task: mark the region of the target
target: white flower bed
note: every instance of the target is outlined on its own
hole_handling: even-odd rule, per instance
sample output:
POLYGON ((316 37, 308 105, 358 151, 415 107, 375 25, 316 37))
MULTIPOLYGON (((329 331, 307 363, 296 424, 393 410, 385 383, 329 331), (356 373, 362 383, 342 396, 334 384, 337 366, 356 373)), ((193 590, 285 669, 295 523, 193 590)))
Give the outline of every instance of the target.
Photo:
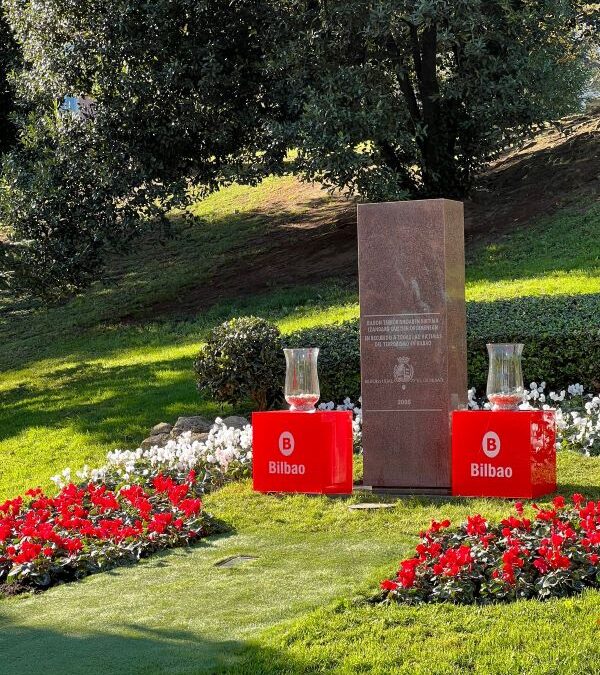
MULTIPOLYGON (((191 441, 191 432, 185 432, 176 439, 171 440, 163 447, 154 446, 148 449, 124 450, 118 449, 108 453, 106 465, 100 469, 90 469, 86 466, 76 474, 83 481, 103 481, 112 475, 126 481, 135 481, 136 477, 143 477, 162 471, 171 473, 186 474, 190 469, 206 473, 205 480, 219 485, 227 480, 250 475, 252 458, 252 430, 250 424, 241 429, 225 426, 221 419, 217 418, 205 442, 191 441)), ((59 488, 70 481, 71 471, 67 468, 62 473, 51 478, 59 488)))

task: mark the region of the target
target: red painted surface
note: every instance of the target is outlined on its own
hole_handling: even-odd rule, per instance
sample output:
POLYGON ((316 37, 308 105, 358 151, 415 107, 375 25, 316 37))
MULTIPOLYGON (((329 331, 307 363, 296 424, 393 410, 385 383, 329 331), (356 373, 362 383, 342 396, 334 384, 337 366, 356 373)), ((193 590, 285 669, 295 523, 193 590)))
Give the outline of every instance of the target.
POLYGON ((352 413, 348 411, 317 411, 313 413, 282 411, 252 413, 253 448, 253 478, 254 490, 262 492, 287 492, 329 494, 350 494, 352 490, 352 413))
POLYGON ((514 498, 529 498, 536 497, 555 491, 556 484, 555 414, 551 411, 458 411, 453 413, 452 422, 452 494, 466 496, 492 496, 514 498))

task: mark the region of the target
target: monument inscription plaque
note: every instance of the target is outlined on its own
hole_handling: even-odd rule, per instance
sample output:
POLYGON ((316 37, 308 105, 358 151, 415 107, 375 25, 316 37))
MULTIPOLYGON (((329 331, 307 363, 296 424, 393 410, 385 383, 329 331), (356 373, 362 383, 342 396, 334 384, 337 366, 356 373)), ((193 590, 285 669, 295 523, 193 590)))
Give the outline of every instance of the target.
POLYGON ((451 483, 451 452, 450 433, 451 411, 466 406, 466 328, 464 286, 464 231, 463 204, 454 201, 440 199, 358 205, 359 270, 361 327, 361 378, 363 421, 364 483, 368 486, 449 494, 451 483))

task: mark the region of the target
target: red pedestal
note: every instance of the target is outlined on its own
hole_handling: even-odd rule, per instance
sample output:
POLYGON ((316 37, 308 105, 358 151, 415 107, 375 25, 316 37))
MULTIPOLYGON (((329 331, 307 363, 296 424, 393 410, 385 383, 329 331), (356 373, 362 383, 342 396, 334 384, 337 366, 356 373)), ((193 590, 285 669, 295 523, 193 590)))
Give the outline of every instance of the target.
POLYGON ((253 450, 253 483, 255 491, 330 494, 350 494, 352 490, 352 413, 348 411, 319 411, 311 413, 282 411, 256 413, 252 414, 253 450))
POLYGON ((529 498, 536 497, 555 491, 556 484, 555 414, 551 411, 458 411, 453 413, 452 424, 452 494, 466 496, 489 496, 515 498, 529 498))

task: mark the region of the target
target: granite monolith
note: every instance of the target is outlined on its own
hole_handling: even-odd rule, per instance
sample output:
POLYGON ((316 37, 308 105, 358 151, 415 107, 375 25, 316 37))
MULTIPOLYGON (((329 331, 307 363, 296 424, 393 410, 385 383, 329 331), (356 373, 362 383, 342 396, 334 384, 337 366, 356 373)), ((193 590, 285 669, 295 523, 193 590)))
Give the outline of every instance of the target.
POLYGON ((464 264, 464 220, 462 203, 443 199, 358 205, 358 224, 361 337, 361 378, 363 418, 364 484, 370 487, 408 492, 449 493, 451 484, 451 411, 466 407, 467 378, 466 371, 466 334, 464 264))

